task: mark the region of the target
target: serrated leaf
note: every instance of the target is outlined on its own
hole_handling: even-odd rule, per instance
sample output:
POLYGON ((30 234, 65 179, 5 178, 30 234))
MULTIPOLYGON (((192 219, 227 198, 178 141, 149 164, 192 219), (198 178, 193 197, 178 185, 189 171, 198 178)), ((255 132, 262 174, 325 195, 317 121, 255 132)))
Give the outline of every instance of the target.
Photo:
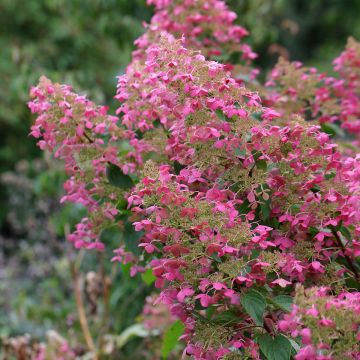
POLYGON ((130 176, 124 174, 122 170, 117 166, 113 164, 109 164, 106 170, 106 174, 110 184, 114 186, 118 187, 122 189, 130 189, 134 185, 133 181, 130 176))
POLYGON ((142 275, 142 279, 146 284, 150 286, 151 285, 155 282, 156 278, 157 277, 153 274, 152 269, 147 269, 142 275))
POLYGON ((250 290, 241 296, 241 303, 245 310, 251 317, 257 325, 261 326, 263 323, 263 315, 266 307, 266 303, 265 299, 262 294, 255 290, 250 290))
POLYGON ((165 333, 163 339, 161 351, 162 357, 164 359, 166 359, 172 350, 174 350, 178 342, 179 337, 182 335, 185 327, 182 322, 178 320, 174 323, 171 326, 165 333))
POLYGON ((293 303, 293 299, 291 296, 285 295, 277 295, 273 300, 276 304, 284 310, 287 311, 291 311, 291 307, 293 303))
POLYGON ((292 349, 292 345, 286 337, 282 335, 278 335, 274 338, 268 334, 264 334, 258 338, 258 342, 261 352, 263 353, 267 360, 289 360, 291 356, 292 349))

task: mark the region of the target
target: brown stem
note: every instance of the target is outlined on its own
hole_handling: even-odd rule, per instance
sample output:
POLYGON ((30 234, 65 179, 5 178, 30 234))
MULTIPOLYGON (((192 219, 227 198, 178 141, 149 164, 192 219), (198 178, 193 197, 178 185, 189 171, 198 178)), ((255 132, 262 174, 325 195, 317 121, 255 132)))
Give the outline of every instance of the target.
POLYGON ((161 122, 160 121, 160 125, 164 131, 166 136, 167 136, 168 140, 170 137, 169 132, 161 122))
POLYGON ((106 274, 104 266, 104 258, 102 254, 99 254, 98 256, 100 267, 100 268, 99 272, 101 277, 101 281, 103 285, 103 289, 102 293, 103 299, 103 310, 101 323, 100 328, 100 343, 99 348, 102 349, 103 345, 103 339, 102 334, 107 330, 109 318, 110 308, 109 310, 110 304, 109 305, 110 297, 110 293, 111 279, 106 274))
POLYGON ((84 135, 87 140, 91 143, 94 143, 94 140, 89 137, 85 131, 84 130, 84 135))
POLYGON ((105 275, 104 282, 104 295, 103 293, 104 300, 104 323, 106 324, 107 321, 109 317, 109 310, 110 292, 110 288, 111 284, 110 280, 111 279, 106 276, 105 275))
MULTIPOLYGON (((73 283, 76 301, 77 310, 80 323, 83 335, 87 346, 90 351, 95 352, 95 345, 90 332, 87 319, 81 292, 80 282, 78 274, 78 270, 74 262, 70 262, 70 265, 73 283)), ((97 358, 96 354, 94 359, 98 359, 97 358)))
POLYGON ((100 274, 103 286, 103 296, 104 308, 102 324, 103 327, 106 326, 109 314, 109 310, 110 284, 110 278, 108 278, 105 271, 104 262, 104 258, 102 254, 99 254, 100 272, 100 274))
POLYGON ((351 259, 347 254, 346 256, 346 250, 336 230, 332 227, 330 227, 331 229, 332 234, 333 234, 335 239, 343 254, 347 262, 349 267, 355 276, 356 280, 360 280, 360 275, 358 271, 353 263, 351 259))
POLYGON ((256 165, 256 161, 252 166, 248 174, 251 178, 252 177, 253 171, 256 165))
MULTIPOLYGON (((94 140, 87 134, 86 129, 82 129, 84 130, 83 136, 84 134, 84 136, 89 142, 90 143, 94 143, 94 140)), ((77 127, 78 125, 79 127, 78 123, 75 123, 77 127)))

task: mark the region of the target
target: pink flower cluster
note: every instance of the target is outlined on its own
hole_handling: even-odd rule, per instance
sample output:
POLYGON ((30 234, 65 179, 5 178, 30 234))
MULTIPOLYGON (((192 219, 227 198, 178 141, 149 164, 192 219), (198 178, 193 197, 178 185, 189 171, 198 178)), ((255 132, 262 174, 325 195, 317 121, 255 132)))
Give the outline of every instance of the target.
POLYGON ((148 31, 135 42, 140 51, 134 53, 134 58, 141 54, 141 49, 146 48, 154 42, 154 37, 159 35, 162 32, 167 32, 172 34, 178 38, 184 35, 185 39, 185 46, 191 49, 200 50, 202 54, 208 57, 217 56, 227 56, 232 52, 242 52, 242 60, 249 61, 257 57, 248 44, 241 42, 244 37, 248 35, 248 31, 242 27, 233 23, 237 17, 235 13, 229 10, 223 1, 215 0, 197 0, 199 1, 187 0, 183 1, 177 0, 172 1, 154 0, 148 0, 146 3, 155 5, 156 12, 148 26, 148 31))
POLYGON ((70 235, 69 240, 73 242, 77 248, 82 247, 101 250, 105 247, 99 240, 99 235, 102 229, 115 221, 118 211, 113 203, 118 200, 119 193, 115 188, 111 189, 106 177, 106 171, 109 164, 120 167, 126 172, 125 167, 118 157, 118 144, 114 144, 120 139, 126 139, 126 133, 115 125, 119 118, 107 115, 107 108, 96 106, 83 96, 78 95, 72 92, 70 86, 54 84, 43 76, 38 86, 32 88, 30 94, 33 100, 28 103, 32 112, 39 115, 31 129, 31 135, 40 139, 38 144, 41 149, 53 151, 56 158, 63 160, 65 164, 65 169, 70 178, 63 184, 67 194, 60 201, 68 201, 85 206, 89 212, 89 216, 85 218, 77 225, 74 233, 70 235), (103 140, 107 135, 107 142, 103 140))
POLYGON ((283 320, 279 321, 278 325, 281 331, 288 332, 293 338, 301 337, 303 346, 295 357, 296 360, 324 360, 341 358, 352 359, 360 359, 360 293, 341 293, 337 296, 330 296, 326 288, 312 288, 305 291, 300 286, 297 290, 296 303, 291 312, 285 316, 283 320))
MULTIPOLYGON (((345 256, 337 243, 339 235, 335 227, 354 226, 359 223, 359 194, 348 192, 352 182, 348 176, 349 172, 358 172, 359 165, 357 161, 345 163, 328 136, 317 127, 301 121, 288 120, 286 126, 274 125, 279 113, 262 107, 256 94, 247 91, 232 80, 223 68, 184 48, 182 44, 169 36, 164 36, 160 43, 149 47, 141 78, 132 76, 131 67, 127 76, 120 78, 119 89, 122 98, 126 98, 120 109, 125 125, 151 134, 146 141, 158 146, 157 153, 168 158, 169 164, 155 164, 156 157, 145 164, 142 181, 128 199, 133 211, 144 218, 134 223, 136 230, 146 232, 140 245, 151 257, 158 256, 149 262, 157 278, 156 287, 167 289, 162 293, 163 299, 186 324, 190 339, 197 339, 193 313, 198 301, 203 308, 214 306, 222 311, 230 311, 240 305, 241 294, 248 288, 269 285, 271 294, 276 294, 296 282, 325 283, 344 281, 349 271, 340 265, 333 280, 328 279, 334 257, 345 256), (145 82, 150 96, 139 97, 136 91, 145 82), (174 173, 174 162, 183 166, 178 175, 174 173), (350 163, 354 166, 351 170, 346 166, 350 163), (264 120, 260 122, 254 116, 258 116, 264 120), (261 255, 254 256, 259 250, 261 255)), ((218 356, 227 352, 226 346, 212 350, 200 339, 186 349, 197 358, 218 356)), ((242 331, 232 330, 233 341, 226 342, 228 346, 251 344, 242 331)), ((358 242, 351 236, 347 244, 346 255, 353 259, 358 242)), ((252 319, 246 317, 235 325, 246 327, 252 319)))
POLYGON ((219 60, 225 64, 226 68, 236 74, 236 79, 239 83, 243 83, 254 80, 258 74, 258 70, 250 67, 252 60, 258 56, 247 43, 243 42, 244 37, 248 36, 248 31, 241 26, 234 24, 237 17, 235 13, 229 10, 224 1, 218 0, 199 0, 195 1, 191 0, 175 0, 169 1, 147 0, 148 5, 155 5, 156 12, 152 18, 150 24, 146 25, 146 32, 134 42, 138 49, 133 52, 133 65, 143 62, 146 56, 145 51, 151 44, 158 43, 162 32, 170 33, 176 38, 182 37, 186 48, 198 51, 209 59, 214 60, 219 60), (230 62, 230 54, 234 54, 239 57, 240 63, 236 64, 230 62))
POLYGON ((156 303, 156 296, 151 295, 146 298, 142 314, 143 319, 143 323, 146 330, 151 331, 155 336, 165 331, 176 319, 170 315, 166 306, 162 304, 158 304, 157 306, 154 306, 154 303, 156 303))
POLYGON ((269 80, 266 84, 268 90, 265 95, 265 101, 269 106, 273 106, 279 111, 284 114, 299 114, 309 118, 306 120, 315 120, 320 124, 328 123, 333 124, 339 124, 341 128, 350 134, 350 136, 355 136, 355 145, 359 147, 360 131, 360 98, 358 89, 360 85, 360 44, 350 37, 346 48, 339 57, 334 60, 334 71, 339 75, 336 77, 330 77, 325 74, 318 73, 317 69, 304 67, 300 62, 296 62, 290 63, 282 59, 272 72, 269 80))
MULTIPOLYGON (((71 92, 70 88, 42 79, 39 86, 31 90, 30 109, 39 115, 31 134, 40 139, 39 147, 54 151, 56 156, 64 160, 69 179, 65 185, 67 193, 63 200, 81 203, 88 208, 89 214, 70 237, 77 247, 102 249, 101 232, 109 224, 119 223, 120 201, 125 198, 132 215, 127 219, 142 236, 138 244, 143 254, 138 258, 121 245, 112 260, 133 263, 131 274, 151 269, 156 278, 155 285, 161 292, 159 298, 186 327, 183 338, 186 343, 185 353, 201 360, 245 358, 259 359, 267 353, 261 338, 268 335, 271 342, 279 337, 295 351, 301 346, 296 359, 336 359, 339 343, 332 335, 320 341, 308 334, 315 331, 318 319, 327 330, 338 320, 331 309, 343 309, 343 321, 356 327, 359 308, 353 305, 360 293, 348 290, 360 281, 357 259, 360 253, 360 157, 352 151, 347 154, 319 124, 340 122, 343 129, 355 132, 358 119, 357 94, 359 55, 354 49, 358 43, 351 43, 335 63, 342 79, 328 78, 311 69, 302 69, 300 65, 281 62, 272 74, 271 88, 264 88, 264 104, 258 93, 248 90, 228 72, 229 68, 210 59, 213 55, 232 48, 246 34, 243 29, 232 24, 236 16, 220 1, 148 1, 156 5, 156 12, 146 35, 139 39, 133 61, 119 78, 116 99, 121 103, 117 112, 121 120, 106 114, 106 110, 71 92), (304 318, 310 304, 297 291, 292 312, 286 315, 298 282, 308 287, 320 286, 319 292, 310 296, 315 320, 304 318), (115 168, 122 183, 127 182, 127 188, 114 186, 110 170, 115 168), (302 336, 303 344, 297 344, 286 337, 289 332, 293 337, 302 336), (330 297, 324 289, 338 295, 330 297), (315 347, 325 344, 320 353, 315 347)), ((344 334, 350 359, 358 359, 358 348, 344 334)))

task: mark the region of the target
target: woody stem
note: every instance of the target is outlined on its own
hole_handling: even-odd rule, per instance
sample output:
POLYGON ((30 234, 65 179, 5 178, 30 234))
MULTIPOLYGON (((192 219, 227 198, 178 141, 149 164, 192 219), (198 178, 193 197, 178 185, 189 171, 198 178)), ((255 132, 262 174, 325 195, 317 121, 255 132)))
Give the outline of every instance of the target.
POLYGON ((353 273, 354 274, 356 279, 359 280, 360 280, 360 275, 353 262, 351 258, 347 255, 346 256, 346 251, 345 247, 342 242, 339 236, 337 231, 332 227, 331 226, 331 231, 335 239, 337 244, 340 248, 342 252, 344 257, 347 262, 350 269, 353 273))

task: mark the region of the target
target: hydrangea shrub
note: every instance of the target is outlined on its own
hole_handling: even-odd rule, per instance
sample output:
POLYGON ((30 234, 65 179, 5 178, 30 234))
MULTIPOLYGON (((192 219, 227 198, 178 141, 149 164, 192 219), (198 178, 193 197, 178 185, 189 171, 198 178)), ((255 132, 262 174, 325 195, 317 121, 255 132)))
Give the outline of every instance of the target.
POLYGON ((38 116, 31 130, 41 149, 51 151, 64 162, 68 178, 64 186, 66 193, 62 200, 79 203, 88 208, 88 214, 68 238, 77 247, 102 251, 106 245, 101 240, 101 232, 109 226, 133 226, 138 235, 136 252, 133 244, 119 244, 112 260, 132 264, 131 274, 152 272, 160 295, 156 301, 166 304, 171 314, 185 325, 182 339, 186 345, 184 354, 196 359, 345 359, 360 359, 359 257, 360 253, 360 157, 359 153, 360 115, 360 44, 351 38, 345 50, 334 62, 335 78, 299 64, 280 60, 263 86, 254 80, 258 70, 251 68, 251 60, 257 56, 243 40, 248 31, 233 23, 237 16, 220 0, 149 0, 156 12, 144 35, 136 41, 137 49, 125 74, 119 77, 116 98, 120 102, 116 117, 109 115, 106 109, 77 94, 67 85, 55 84, 43 77, 38 86, 31 89, 30 110, 38 116), (228 54, 240 53, 241 64, 231 63, 228 54))

